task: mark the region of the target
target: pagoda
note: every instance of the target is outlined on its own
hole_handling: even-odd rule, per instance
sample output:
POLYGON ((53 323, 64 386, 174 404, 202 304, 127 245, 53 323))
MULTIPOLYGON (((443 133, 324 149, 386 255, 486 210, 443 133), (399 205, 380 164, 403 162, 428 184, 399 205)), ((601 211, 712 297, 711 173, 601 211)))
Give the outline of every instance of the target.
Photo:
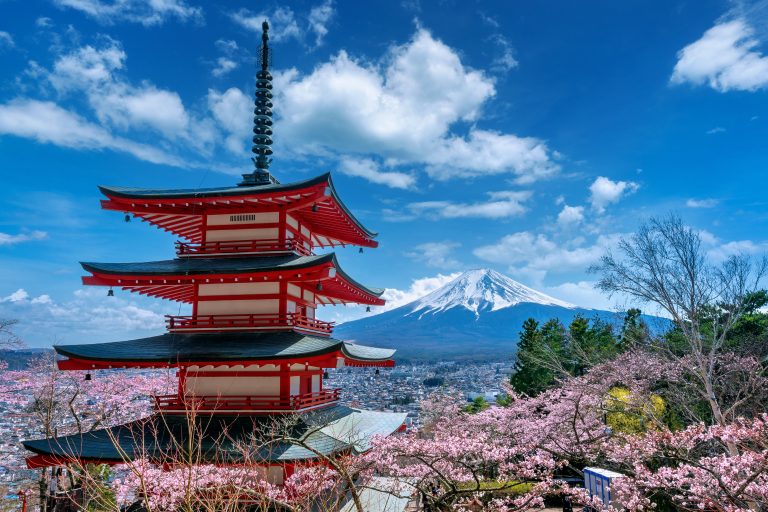
POLYGON ((254 169, 234 187, 172 190, 99 187, 105 197, 100 206, 147 222, 178 236, 175 259, 134 263, 83 262, 83 284, 113 288, 191 304, 191 316, 167 316, 167 332, 158 336, 117 342, 55 346, 60 370, 96 370, 128 368, 177 368, 178 388, 175 394, 154 397, 154 413, 149 418, 89 433, 23 442, 26 449, 35 454, 26 460, 31 468, 67 464, 72 462, 113 464, 145 456, 165 465, 164 457, 188 435, 189 410, 193 408, 203 462, 237 463, 241 454, 213 442, 224 432, 230 444, 255 433, 258 426, 292 414, 294 438, 302 438, 303 446, 275 441, 258 459, 272 483, 281 483, 293 472, 296 464, 311 463, 321 455, 366 451, 372 435, 388 435, 403 428, 406 414, 367 411, 340 404, 341 390, 323 387, 327 369, 349 366, 370 367, 394 367, 393 350, 363 346, 332 338, 332 324, 316 318, 317 306, 346 304, 383 305, 382 290, 362 285, 342 270, 334 253, 315 254, 315 249, 342 246, 377 247, 376 234, 363 226, 343 204, 328 173, 300 182, 282 184, 270 173, 272 134, 272 77, 269 71, 268 25, 264 21, 261 50, 261 69, 257 72, 253 136, 254 169))

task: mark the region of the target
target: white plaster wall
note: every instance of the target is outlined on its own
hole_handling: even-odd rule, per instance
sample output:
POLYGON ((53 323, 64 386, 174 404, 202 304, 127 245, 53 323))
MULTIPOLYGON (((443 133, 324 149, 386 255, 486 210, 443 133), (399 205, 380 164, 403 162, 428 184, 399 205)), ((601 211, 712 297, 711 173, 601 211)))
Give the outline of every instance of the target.
POLYGON ((255 300, 232 300, 206 301, 201 299, 198 303, 197 315, 220 315, 243 314, 255 314, 259 313, 270 314, 277 314, 279 311, 279 299, 255 300))
POLYGON ((280 384, 279 377, 203 377, 197 377, 193 375, 188 375, 186 382, 186 390, 187 394, 202 396, 279 396, 280 392, 280 384))
POLYGON ((199 296, 226 295, 253 294, 275 294, 279 293, 279 283, 273 282, 250 282, 246 283, 228 283, 206 284, 199 284, 199 296))
POLYGON ((215 230, 208 230, 206 234, 206 240, 210 242, 217 241, 254 240, 262 240, 273 239, 275 240, 279 238, 279 228, 254 228, 252 229, 237 229, 215 230))

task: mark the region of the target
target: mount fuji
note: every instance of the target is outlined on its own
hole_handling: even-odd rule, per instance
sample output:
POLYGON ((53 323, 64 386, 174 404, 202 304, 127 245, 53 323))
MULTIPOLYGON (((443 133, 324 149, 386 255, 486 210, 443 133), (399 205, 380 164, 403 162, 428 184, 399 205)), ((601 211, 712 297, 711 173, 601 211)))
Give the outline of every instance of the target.
POLYGON ((380 314, 344 323, 335 328, 335 337, 368 345, 397 348, 397 359, 503 359, 512 357, 516 351, 519 333, 525 320, 531 317, 542 323, 556 317, 567 326, 578 314, 588 319, 597 318, 620 326, 624 316, 618 313, 581 307, 552 297, 521 284, 493 270, 479 269, 467 271, 440 288, 410 303, 380 314))

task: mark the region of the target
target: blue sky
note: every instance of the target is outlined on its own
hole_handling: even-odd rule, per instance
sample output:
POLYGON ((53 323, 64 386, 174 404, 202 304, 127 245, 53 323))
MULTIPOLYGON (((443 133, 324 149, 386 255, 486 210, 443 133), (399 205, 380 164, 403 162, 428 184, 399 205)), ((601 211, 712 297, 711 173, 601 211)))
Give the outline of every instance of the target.
MULTIPOLYGON (((99 209, 97 184, 174 188, 232 185, 250 168, 248 144, 256 50, 262 18, 271 20, 276 113, 274 174, 285 183, 331 170, 342 197, 364 223, 380 233, 378 250, 339 250, 342 267, 365 284, 386 287, 391 306, 423 294, 466 268, 490 267, 556 297, 585 306, 611 308, 617 304, 595 292, 586 267, 649 216, 675 212, 700 231, 713 261, 735 252, 763 253, 768 239, 765 191, 768 159, 768 6, 766 2, 688 1, 498 2, 448 1, 359 2, 345 1, 199 3, 193 0, 58 0, 31 2, 0 0, 0 166, 3 180, 0 219, 0 317, 20 319, 19 332, 32 346, 122 339, 162 332, 162 315, 179 312, 179 305, 81 287, 79 261, 140 261, 172 257, 173 237, 154 228, 99 209)), ((325 318, 343 320, 362 314, 357 308, 326 309, 325 318)))

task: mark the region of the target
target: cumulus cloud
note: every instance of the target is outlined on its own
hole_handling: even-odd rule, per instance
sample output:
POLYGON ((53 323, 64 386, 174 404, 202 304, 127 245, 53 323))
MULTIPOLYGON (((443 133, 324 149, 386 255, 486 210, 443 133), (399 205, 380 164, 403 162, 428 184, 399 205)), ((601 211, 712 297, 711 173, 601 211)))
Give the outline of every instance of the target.
MULTIPOLYGON (((33 231, 25 233, 21 233, 14 235, 0 232, 0 246, 8 246, 30 241, 36 241, 43 240, 48 238, 48 234, 43 231, 33 231)), ((1 119, 0 123, 2 123, 1 119)))
POLYGON ((271 14, 265 13, 255 14, 248 9, 244 8, 230 14, 230 18, 237 24, 249 30, 256 32, 260 34, 262 30, 262 25, 263 21, 267 20, 270 26, 269 35, 271 41, 276 42, 282 42, 291 39, 301 40, 303 36, 302 30, 300 28, 293 10, 289 7, 281 7, 276 8, 271 14))
POLYGON ((216 64, 212 71, 213 76, 217 77, 221 77, 227 74, 238 67, 238 63, 230 58, 224 57, 217 57, 216 64))
POLYGON ((584 206, 570 206, 565 204, 559 214, 558 213, 557 222, 562 226, 571 226, 583 222, 584 218, 584 206))
POLYGON ((639 184, 629 181, 613 181, 606 177, 600 176, 589 186, 590 194, 589 200, 594 210, 602 213, 609 204, 617 203, 623 196, 633 193, 639 189, 639 184))
POLYGON ((130 296, 105 297, 104 289, 77 289, 69 299, 59 301, 52 299, 48 294, 42 294, 34 297, 24 289, 19 289, 10 295, 0 298, 0 317, 24 319, 18 324, 18 333, 21 338, 33 345, 49 344, 55 340, 38 338, 44 333, 62 338, 54 341, 83 342, 83 336, 87 334, 89 341, 108 341, 116 336, 147 335, 149 331, 160 331, 164 325, 164 309, 168 307, 163 301, 130 296))
POLYGON ((435 276, 420 278, 412 280, 411 285, 406 289, 387 288, 382 296, 387 302, 385 306, 379 308, 375 308, 375 312, 384 312, 402 306, 426 295, 436 290, 457 278, 462 272, 456 272, 448 274, 439 274, 435 276))
POLYGON ((434 218, 488 218, 497 219, 522 215, 528 210, 524 204, 533 194, 529 191, 497 191, 488 193, 489 200, 485 202, 471 203, 458 203, 447 201, 430 201, 409 203, 406 208, 414 215, 424 215, 434 218))
POLYGON ((572 271, 584 271, 609 249, 615 247, 621 236, 617 234, 600 235, 591 244, 580 238, 560 243, 542 234, 535 234, 528 231, 523 231, 504 236, 496 243, 478 247, 472 252, 476 257, 493 263, 507 265, 510 273, 518 277, 523 277, 530 282, 539 283, 550 273, 562 273, 572 271))
POLYGON ((130 154, 140 159, 154 163, 184 167, 183 161, 154 147, 111 135, 108 131, 98 125, 88 122, 76 114, 62 108, 51 102, 23 99, 18 99, 5 104, 0 104, 0 133, 33 139, 42 143, 51 143, 59 146, 77 149, 109 149, 130 154))
POLYGON ((686 201, 686 206, 690 208, 713 208, 719 204, 719 200, 710 198, 708 199, 697 199, 691 198, 686 201))
POLYGON ((225 142, 226 147, 233 153, 245 153, 245 144, 251 128, 251 117, 247 115, 252 107, 253 100, 246 96, 239 88, 230 88, 222 93, 215 90, 209 90, 207 99, 209 108, 214 118, 226 133, 225 142))
POLYGON ((5 31, 0 31, 0 50, 4 47, 12 48, 16 46, 13 38, 9 32, 5 31))
POLYGON ((372 159, 342 157, 340 161, 339 171, 346 175, 358 177, 365 179, 373 183, 381 184, 392 188, 405 189, 410 189, 414 187, 416 179, 413 175, 402 172, 380 170, 378 165, 372 159))
POLYGON ((196 22, 203 22, 203 12, 201 8, 188 5, 184 0, 125 0, 115 1, 93 0, 54 0, 54 3, 60 7, 78 10, 104 24, 112 24, 123 21, 138 23, 148 27, 160 25, 173 18, 183 22, 191 21, 196 22))
POLYGON ((335 15, 335 11, 332 0, 326 0, 325 2, 311 9, 308 16, 308 21, 310 29, 315 34, 315 46, 319 46, 322 45, 324 37, 327 36, 329 23, 335 15))
POLYGON ((478 121, 483 106, 496 94, 493 80, 481 72, 465 68, 456 52, 421 28, 408 43, 393 48, 380 63, 358 61, 343 51, 305 76, 294 69, 276 75, 278 129, 285 147, 302 154, 318 155, 341 154, 377 155, 395 164, 424 164, 431 178, 442 179, 500 174, 512 174, 521 182, 530 182, 556 173, 559 169, 545 143, 538 139, 471 127, 462 136, 452 130, 457 123, 478 121))
POLYGON ((443 242, 430 242, 418 245, 414 247, 413 251, 407 252, 406 256, 432 267, 443 269, 453 269, 461 267, 461 263, 453 257, 453 251, 462 244, 454 242, 447 241, 443 242))
POLYGON ((703 36, 678 52, 678 59, 670 81, 675 84, 688 83, 696 85, 707 85, 716 91, 723 92, 734 90, 753 91, 768 87, 768 57, 764 56, 757 48, 760 42, 755 37, 755 32, 746 19, 740 18, 720 22, 705 32, 703 36))

